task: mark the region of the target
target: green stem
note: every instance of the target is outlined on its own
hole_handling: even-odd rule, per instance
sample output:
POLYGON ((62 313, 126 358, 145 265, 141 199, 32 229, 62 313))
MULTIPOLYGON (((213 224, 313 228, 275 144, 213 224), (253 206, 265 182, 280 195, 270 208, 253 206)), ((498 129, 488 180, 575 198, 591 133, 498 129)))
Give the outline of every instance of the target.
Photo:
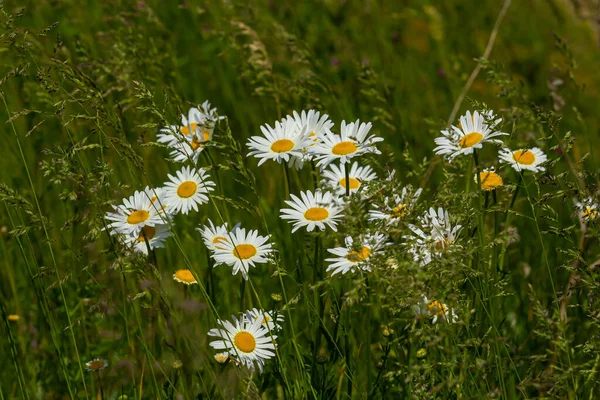
POLYGON ((349 169, 349 164, 348 162, 344 164, 345 172, 345 176, 346 196, 347 198, 350 194, 350 188, 349 169))
MULTIPOLYGON (((519 190, 522 185, 524 177, 524 173, 520 171, 519 175, 519 179, 515 191, 512 196, 511 201, 505 215, 504 226, 504 231, 505 235, 508 232, 510 216, 518 195, 519 190)), ((505 254, 508 244, 506 238, 503 243, 499 258, 498 263, 496 268, 500 271, 503 271, 503 266, 505 254)))

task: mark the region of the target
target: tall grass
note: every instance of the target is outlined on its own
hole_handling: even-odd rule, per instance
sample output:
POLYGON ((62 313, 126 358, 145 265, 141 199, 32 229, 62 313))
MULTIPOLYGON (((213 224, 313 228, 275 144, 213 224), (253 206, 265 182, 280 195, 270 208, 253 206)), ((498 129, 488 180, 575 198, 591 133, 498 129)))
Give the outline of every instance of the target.
POLYGON ((113 0, 81 5, 72 1, 0 2, 0 88, 3 143, 0 174, 0 260, 1 350, 0 395, 4 398, 590 398, 598 391, 598 218, 579 214, 574 202, 598 197, 598 51, 597 1, 501 2, 305 2, 284 4, 256 2, 124 2, 113 0), (379 175, 363 194, 348 196, 338 231, 293 229, 279 214, 293 194, 322 187, 323 171, 309 162, 299 171, 270 161, 260 166, 248 154, 247 138, 260 134, 260 126, 310 108, 329 114, 338 132, 341 121, 372 121, 382 155, 364 154, 359 160, 379 175), (207 98, 225 119, 218 121, 211 144, 201 153, 197 166, 205 168, 217 185, 200 211, 176 216, 165 248, 151 250, 148 256, 131 253, 107 228, 106 213, 136 190, 160 186, 182 166, 169 162, 166 146, 155 141, 160 128, 179 123, 181 115, 207 98), (519 172, 498 162, 498 147, 491 144, 451 162, 434 154, 434 139, 466 111, 490 108, 502 117, 503 143, 512 149, 539 147, 549 156, 543 173, 519 172), (251 308, 270 310, 283 317, 274 358, 266 360, 264 372, 215 360, 209 330, 251 308), (215 262, 196 228, 209 220, 267 234, 276 251, 270 262, 250 269, 248 281, 215 262), (410 253, 416 224, 429 207, 448 209, 452 224, 463 226, 454 243, 440 243, 442 255, 423 267, 410 253), (345 238, 378 232, 387 235, 389 244, 368 271, 331 275, 328 249, 345 246, 345 238), (401 224, 389 227, 367 222, 367 212, 400 192, 407 185, 424 190, 401 224), (504 178, 504 185, 491 192, 481 190, 480 171, 492 167, 504 178), (184 286, 171 278, 177 269, 189 269, 199 284, 184 286), (86 371, 86 362, 99 358, 109 362, 102 371, 86 371), (431 307, 444 305, 452 310, 433 324, 431 307))

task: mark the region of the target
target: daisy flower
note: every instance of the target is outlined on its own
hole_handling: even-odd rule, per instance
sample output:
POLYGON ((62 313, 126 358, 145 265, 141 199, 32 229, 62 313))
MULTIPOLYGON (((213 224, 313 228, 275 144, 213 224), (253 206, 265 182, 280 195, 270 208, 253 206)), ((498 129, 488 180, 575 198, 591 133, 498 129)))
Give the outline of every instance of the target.
POLYGON ((214 355, 214 359, 220 364, 224 364, 230 361, 229 353, 227 352, 221 352, 223 353, 218 353, 214 355))
POLYGON ((275 357, 275 343, 276 335, 271 335, 260 319, 255 319, 247 315, 238 318, 232 316, 233 322, 218 320, 217 322, 222 327, 211 329, 208 333, 209 336, 217 337, 218 340, 210 342, 210 346, 218 350, 225 350, 230 356, 234 356, 239 364, 244 365, 248 368, 253 369, 256 365, 262 373, 265 360, 275 357))
POLYGON ((86 363, 86 368, 88 371, 92 371, 96 372, 100 371, 104 369, 108 366, 108 360, 98 358, 93 360, 86 363))
POLYGON ((331 263, 327 268, 327 272, 332 271, 332 276, 338 273, 346 274, 348 272, 354 272, 361 270, 371 272, 370 263, 372 257, 380 253, 385 244, 387 236, 381 234, 361 236, 358 246, 355 246, 351 237, 346 237, 345 242, 346 246, 328 249, 328 252, 336 256, 325 260, 331 263))
POLYGON ((252 310, 248 310, 247 312, 243 314, 246 318, 249 318, 250 323, 260 319, 263 326, 265 326, 270 332, 276 330, 282 329, 280 324, 284 322, 284 316, 280 313, 272 311, 268 311, 260 310, 253 308, 252 310))
POLYGON ((236 275, 240 270, 244 279, 247 280, 249 267, 255 267, 255 263, 266 263, 270 260, 266 257, 273 252, 272 244, 268 242, 270 236, 259 236, 257 230, 250 230, 247 235, 244 228, 240 228, 230 233, 228 237, 231 241, 220 241, 218 246, 216 246, 212 256, 216 263, 216 265, 221 264, 226 264, 233 267, 232 275, 236 275))
POLYGON ((253 136, 248 140, 247 145, 250 149, 248 156, 253 156, 260 159, 259 166, 268 160, 272 160, 280 163, 283 161, 289 162, 300 169, 306 154, 306 149, 312 141, 306 134, 306 126, 302 127, 296 124, 294 120, 288 119, 275 122, 275 127, 273 128, 267 124, 260 126, 264 136, 253 136))
MULTIPOLYGON (((479 173, 479 178, 481 182, 481 189, 485 191, 492 191, 503 185, 503 180, 501 176, 495 172, 493 168, 491 169, 486 169, 479 173)), ((477 174, 475 174, 474 179, 477 184, 478 179, 477 178, 477 174)))
POLYGON ((600 207, 593 197, 585 197, 581 202, 575 201, 575 207, 578 211, 578 215, 581 220, 588 222, 595 220, 598 216, 600 207))
MULTIPOLYGON (((354 162, 349 172, 349 188, 351 194, 358 191, 362 184, 377 178, 377 174, 373 172, 372 167, 368 166, 360 167, 358 163, 354 162)), ((338 166, 334 164, 330 164, 329 169, 323 172, 323 177, 326 178, 325 184, 331 187, 337 191, 339 195, 344 195, 346 192, 346 184, 345 169, 343 165, 338 166)))
POLYGON ((286 119, 294 121, 300 130, 304 130, 309 137, 314 141, 317 141, 320 136, 325 132, 329 132, 334 125, 327 114, 320 115, 320 112, 311 109, 308 112, 303 110, 300 114, 296 111, 293 111, 293 116, 288 115, 286 119))
POLYGON ((209 176, 203 168, 197 170, 189 167, 185 167, 176 173, 177 177, 168 174, 170 181, 165 183, 165 200, 173 213, 181 212, 186 215, 192 209, 198 212, 198 206, 209 201, 207 195, 209 191, 213 191, 214 182, 209 180, 209 176))
POLYGON ((152 226, 163 223, 163 214, 156 207, 147 193, 141 191, 137 191, 127 199, 123 199, 123 204, 118 206, 112 206, 115 212, 107 212, 106 219, 112 222, 106 225, 109 230, 111 234, 120 233, 134 236, 138 235, 143 226, 152 226))
POLYGON ((210 219, 208 221, 209 225, 205 225, 199 228, 196 228, 201 234, 204 240, 205 245, 212 251, 215 251, 219 243, 229 242, 228 235, 227 225, 226 221, 222 226, 215 226, 210 219))
POLYGON ((368 221, 383 221, 385 225, 392 226, 398 224, 412 209, 422 191, 420 188, 414 192, 411 185, 402 188, 401 195, 395 194, 392 199, 388 198, 384 198, 383 206, 369 211, 368 221))
POLYGON ((505 148, 500 150, 499 155, 500 162, 504 162, 509 164, 517 171, 529 170, 535 173, 545 171, 544 167, 539 166, 543 163, 547 161, 547 157, 540 148, 535 147, 531 149, 520 149, 515 151, 505 148))
POLYGON ((196 284, 198 283, 192 272, 188 269, 179 269, 174 273, 173 278, 176 281, 183 284, 188 285, 196 284))
POLYGON ((347 124, 343 120, 341 126, 340 135, 330 132, 324 132, 319 141, 313 146, 308 149, 318 161, 317 165, 322 168, 333 162, 338 161, 342 164, 350 162, 351 158, 367 153, 381 154, 375 146, 375 143, 383 141, 382 138, 372 135, 368 136, 369 132, 372 127, 372 123, 362 123, 358 120, 347 124))
POLYGON ((209 101, 205 101, 199 108, 189 108, 187 119, 185 115, 181 115, 181 126, 172 125, 162 128, 157 136, 157 141, 161 143, 165 143, 172 148, 186 138, 193 140, 194 137, 198 139, 198 143, 204 143, 212 140, 215 122, 225 117, 217 117, 216 108, 211 109, 209 101))
POLYGON ((291 194, 292 200, 285 200, 285 203, 292 208, 284 208, 280 210, 280 217, 285 220, 290 220, 293 225, 292 234, 300 228, 306 226, 309 233, 317 227, 321 230, 325 230, 327 224, 332 230, 337 231, 336 225, 339 219, 342 218, 341 212, 342 208, 336 205, 336 200, 331 192, 322 192, 318 190, 314 194, 309 191, 299 193, 301 198, 291 194))
POLYGON ((419 262, 421 266, 425 266, 431 262, 433 257, 439 257, 445 252, 454 246, 459 234, 462 229, 461 225, 453 225, 450 221, 448 212, 439 207, 437 211, 431 207, 419 220, 421 224, 421 228, 409 223, 409 227, 413 233, 412 237, 405 237, 411 239, 412 243, 409 252, 413 257, 414 261, 419 262))
POLYGON ((129 247, 133 249, 133 251, 142 253, 148 255, 148 247, 146 244, 146 239, 148 240, 148 244, 151 250, 157 248, 164 248, 164 241, 173 234, 168 230, 168 226, 164 224, 157 224, 153 226, 143 226, 138 235, 129 235, 124 237, 124 243, 129 247))
POLYGON ((484 143, 494 143, 498 144, 503 143, 498 139, 492 138, 509 134, 493 130, 500 120, 492 121, 494 117, 488 111, 481 115, 477 110, 471 115, 471 111, 467 111, 466 115, 460 117, 459 127, 453 126, 448 130, 441 130, 442 136, 435 139, 437 146, 434 150, 435 154, 447 156, 451 160, 462 154, 472 154, 474 149, 482 148, 484 143))
POLYGON ((423 300, 418 304, 412 307, 414 312, 417 316, 422 316, 431 317, 433 325, 440 321, 445 321, 449 323, 455 323, 458 319, 458 315, 451 309, 445 304, 437 300, 430 300, 429 301, 427 297, 423 297, 423 300))
MULTIPOLYGON (((168 214, 170 210, 165 198, 165 193, 164 188, 152 188, 146 185, 144 192, 149 199, 151 204, 160 212, 164 212, 164 214, 168 214)), ((167 218, 167 215, 163 215, 163 217, 167 218)))

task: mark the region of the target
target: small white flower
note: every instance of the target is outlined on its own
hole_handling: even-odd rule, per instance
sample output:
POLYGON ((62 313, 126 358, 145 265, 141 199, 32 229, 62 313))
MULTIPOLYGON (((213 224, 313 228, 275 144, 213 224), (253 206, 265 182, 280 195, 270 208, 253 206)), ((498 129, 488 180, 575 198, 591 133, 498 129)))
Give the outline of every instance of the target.
POLYGON ((580 202, 574 199, 575 205, 576 210, 577 208, 579 218, 583 221, 588 222, 595 220, 598 218, 600 207, 597 201, 592 197, 586 197, 580 202))
POLYGON ((208 202, 208 192, 214 190, 215 182, 209 181, 209 176, 203 168, 197 170, 189 167, 185 167, 176 173, 177 177, 168 174, 170 181, 165 183, 165 199, 170 208, 173 213, 181 212, 186 215, 192 209, 198 212, 198 206, 208 202))
POLYGON ((153 226, 144 226, 137 235, 128 235, 123 238, 124 242, 128 247, 132 248, 135 252, 139 252, 148 255, 148 247, 146 244, 146 239, 151 250, 157 248, 164 248, 164 241, 173 234, 168 230, 168 226, 164 224, 157 224, 153 226))
POLYGON ((310 145, 311 141, 306 133, 306 127, 300 127, 291 119, 286 119, 275 122, 275 127, 273 128, 267 124, 260 126, 264 136, 254 136, 249 139, 247 146, 252 150, 247 154, 260 159, 259 166, 268 160, 272 160, 280 163, 283 161, 290 162, 299 169, 302 165, 306 149, 310 145))
POLYGON ((108 361, 105 359, 103 359, 98 358, 93 360, 86 363, 86 368, 88 371, 92 371, 96 372, 100 371, 104 369, 108 366, 108 361))
POLYGON ((303 111, 299 115, 297 111, 293 111, 293 116, 288 115, 286 119, 293 120, 300 129, 305 131, 309 138, 313 141, 317 141, 322 134, 330 131, 334 124, 329 118, 327 114, 320 115, 320 112, 311 109, 308 111, 303 111))
POLYGON ((409 185, 402 188, 401 195, 395 194, 392 199, 388 198, 384 198, 383 206, 369 210, 369 221, 383 221, 386 226, 393 226, 404 220, 406 216, 413 208, 423 189, 419 189, 414 192, 412 186, 409 185))
POLYGON ((437 146, 434 150, 435 154, 447 156, 451 160, 462 154, 472 154, 474 149, 482 148, 484 143, 492 143, 501 144, 502 142, 498 139, 492 138, 509 134, 492 130, 502 119, 496 119, 489 110, 481 114, 476 110, 472 116, 469 110, 465 115, 460 117, 459 127, 453 126, 448 130, 441 130, 442 136, 435 139, 437 146))
POLYGON ((309 233, 317 227, 321 230, 325 230, 327 224, 332 230, 337 231, 336 223, 342 216, 341 214, 342 208, 338 206, 333 194, 329 192, 324 193, 317 190, 314 194, 310 191, 300 193, 300 198, 292 194, 291 196, 292 200, 285 200, 285 203, 292 208, 284 208, 280 210, 282 219, 292 221, 293 225, 292 233, 302 227, 306 226, 309 233))
POLYGON ((260 319, 263 326, 267 327, 270 332, 277 331, 282 329, 281 325, 284 321, 284 316, 279 312, 259 310, 254 308, 243 313, 244 317, 249 318, 248 322, 251 323, 255 321, 260 319))
POLYGON ((206 225, 202 227, 195 229, 200 232, 204 240, 205 245, 212 251, 214 252, 219 244, 225 242, 229 242, 227 226, 227 222, 220 226, 215 226, 209 218, 208 222, 210 226, 206 225))
POLYGON ((327 272, 332 271, 332 276, 338 273, 345 274, 349 272, 355 272, 359 270, 371 272, 371 261, 373 256, 381 253, 381 249, 386 246, 387 236, 381 234, 360 236, 358 246, 355 246, 351 237, 346 237, 345 241, 346 246, 326 250, 336 257, 328 258, 325 261, 332 263, 327 267, 327 272))
POLYGON ((157 141, 166 144, 170 147, 174 147, 181 142, 186 139, 190 142, 196 137, 198 143, 204 143, 212 140, 215 122, 225 117, 217 117, 216 112, 216 108, 211 109, 209 101, 205 101, 199 108, 189 108, 187 119, 185 115, 181 115, 181 126, 172 125, 162 128, 157 136, 157 141))
POLYGON ((209 336, 217 337, 218 340, 210 342, 210 346, 218 350, 226 350, 230 356, 235 357, 238 363, 252 369, 256 366, 262 372, 265 360, 273 358, 275 355, 276 335, 271 335, 260 319, 254 319, 246 315, 239 318, 232 316, 233 322, 221 320, 217 321, 221 328, 211 329, 208 333, 209 336))
POLYGON ((439 321, 442 321, 450 323, 455 323, 458 319, 458 315, 451 309, 447 305, 436 300, 430 300, 429 301, 427 297, 423 297, 423 300, 418 304, 412 307, 412 308, 416 316, 424 316, 432 318, 432 323, 435 324, 439 321))
POLYGON ((507 148, 500 149, 499 156, 500 162, 504 162, 509 164, 517 171, 529 170, 535 173, 544 171, 545 169, 540 165, 547 161, 547 157, 540 148, 535 147, 531 149, 521 149, 514 151, 507 148))
POLYGON ((150 196, 145 191, 137 191, 127 199, 123 199, 123 204, 118 206, 112 206, 115 212, 107 212, 105 219, 112 221, 107 226, 111 234, 120 233, 127 235, 138 235, 143 226, 152 226, 163 223, 164 213, 156 207, 150 196))
POLYGON ((247 280, 249 267, 255 267, 255 263, 266 263, 270 261, 268 257, 273 251, 272 244, 267 242, 271 236, 260 236, 256 230, 250 230, 247 235, 244 227, 229 233, 230 241, 220 241, 218 246, 216 246, 212 256, 216 262, 215 266, 222 264, 226 264, 232 267, 232 274, 236 275, 240 270, 244 279, 247 280))
POLYGON ((351 158, 367 153, 381 154, 374 145, 384 140, 374 135, 368 136, 369 132, 372 127, 372 123, 362 123, 358 120, 347 124, 343 120, 341 126, 340 135, 329 132, 324 132, 319 142, 309 148, 309 152, 311 152, 318 161, 317 166, 324 168, 331 163, 337 161, 343 164, 349 162, 351 158))
MULTIPOLYGON (((377 178, 377 175, 373 171, 370 166, 361 167, 356 161, 349 170, 349 188, 351 194, 357 192, 364 183, 371 181, 377 178)), ((339 195, 344 195, 346 192, 346 181, 344 164, 338 166, 334 164, 330 164, 328 170, 323 171, 324 183, 337 191, 339 195)))

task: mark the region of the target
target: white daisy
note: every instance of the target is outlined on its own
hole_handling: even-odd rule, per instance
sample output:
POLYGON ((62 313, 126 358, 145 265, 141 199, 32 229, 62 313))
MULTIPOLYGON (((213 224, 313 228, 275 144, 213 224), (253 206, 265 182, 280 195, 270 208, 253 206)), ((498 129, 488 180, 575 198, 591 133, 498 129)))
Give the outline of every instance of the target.
POLYGON ((229 241, 220 241, 218 246, 216 246, 212 256, 216 262, 215 266, 221 264, 226 264, 234 268, 231 274, 235 275, 241 270, 243 278, 247 280, 249 267, 255 267, 255 263, 266 263, 270 260, 267 258, 273 251, 272 244, 268 242, 270 236, 259 236, 257 230, 250 230, 246 236, 245 228, 241 228, 229 233, 229 241))
POLYGON ((586 197, 580 202, 575 200, 575 208, 577 209, 579 218, 583 221, 588 222, 595 220, 598 218, 600 207, 597 201, 592 197, 586 197))
POLYGON ((166 201, 165 191, 163 187, 157 188, 152 188, 148 186, 144 189, 144 192, 149 199, 152 205, 156 208, 158 212, 163 212, 163 216, 166 220, 170 211, 169 206, 166 201))
POLYGON ((243 314, 246 318, 250 318, 248 322, 253 322, 256 320, 260 319, 263 326, 267 327, 270 332, 277 331, 282 329, 280 324, 284 322, 284 317, 281 313, 273 311, 268 311, 260 310, 253 308, 252 310, 248 310, 247 312, 243 314))
POLYGON ((238 363, 252 369, 256 366, 262 372, 265 360, 275 357, 276 335, 271 335, 260 319, 254 319, 249 316, 245 315, 239 318, 232 316, 233 322, 221 320, 216 321, 222 328, 211 329, 207 334, 220 339, 210 342, 210 346, 218 350, 225 350, 231 356, 235 357, 238 363))
POLYGON ((302 111, 299 115, 297 111, 293 111, 293 116, 288 115, 286 119, 293 120, 298 125, 301 130, 305 130, 307 135, 314 141, 317 141, 320 136, 325 132, 329 132, 334 125, 327 114, 320 115, 320 112, 311 109, 308 111, 302 111))
POLYGON ((437 146, 434 150, 435 154, 447 156, 451 160, 462 154, 472 154, 474 149, 482 148, 484 143, 492 143, 501 144, 501 140, 492 138, 509 134, 507 133, 492 130, 501 120, 494 120, 493 114, 488 111, 484 114, 480 114, 477 110, 471 115, 470 111, 467 111, 466 115, 460 117, 459 127, 453 126, 448 130, 441 130, 443 136, 435 139, 437 146))
POLYGON ((316 164, 322 168, 333 162, 338 161, 343 164, 349 162, 351 158, 367 153, 381 154, 374 145, 384 139, 373 135, 367 136, 372 126, 372 123, 362 123, 358 120, 347 124, 343 120, 341 126, 340 135, 325 131, 320 138, 320 141, 308 149, 319 162, 316 164))
POLYGON ((103 359, 98 358, 93 360, 86 363, 86 368, 88 371, 92 371, 96 372, 100 371, 104 369, 108 366, 108 361, 105 359, 103 359))
POLYGON ((148 255, 148 246, 145 244, 147 239, 150 249, 160 248, 164 248, 164 241, 173 234, 168 230, 168 226, 164 224, 157 224, 153 226, 144 226, 137 235, 128 235, 124 237, 124 243, 129 247, 133 249, 133 251, 142 253, 148 255))
POLYGON ((198 143, 204 143, 212 140, 215 122, 225 117, 217 117, 216 108, 211 109, 209 101, 205 101, 199 108, 189 108, 187 119, 185 115, 181 115, 181 126, 172 125, 162 128, 157 136, 157 141, 161 143, 166 143, 169 147, 174 147, 186 138, 190 141, 195 137, 198 139, 198 143))
MULTIPOLYGON (((360 167, 356 161, 349 170, 349 188, 351 194, 357 192, 364 182, 368 182, 377 178, 377 176, 370 166, 360 167)), ((323 177, 325 178, 324 183, 337 191, 339 195, 344 195, 346 192, 346 181, 344 165, 338 166, 334 164, 330 164, 329 169, 323 172, 323 177)))
POLYGON ((327 272, 332 271, 332 276, 338 273, 346 274, 348 272, 355 272, 359 270, 371 272, 372 270, 370 266, 371 262, 373 256, 381 253, 381 249, 386 246, 387 236, 380 234, 361 236, 357 246, 354 245, 352 237, 346 237, 345 241, 346 247, 337 247, 332 249, 328 249, 328 252, 336 256, 325 260, 331 263, 327 268, 327 272))
POLYGON ((439 207, 437 211, 431 207, 419 220, 421 227, 409 224, 409 227, 414 234, 405 238, 412 241, 408 251, 413 257, 414 261, 419 262, 421 266, 425 266, 431 262, 433 257, 440 257, 446 252, 456 246, 455 242, 462 229, 461 225, 453 225, 450 221, 448 212, 439 207))
POLYGON ((409 185, 402 188, 401 195, 395 194, 392 199, 386 197, 383 202, 383 205, 375 209, 369 210, 368 221, 381 221, 388 226, 396 225, 403 220, 407 214, 411 211, 422 191, 420 188, 414 192, 412 186, 409 185))
POLYGON ((306 153, 306 148, 310 145, 311 140, 306 134, 306 126, 302 127, 296 124, 291 118, 276 122, 274 128, 266 124, 260 127, 264 137, 260 136, 254 136, 249 139, 247 146, 252 150, 247 154, 260 159, 259 166, 268 160, 272 160, 280 163, 284 161, 288 162, 292 161, 297 168, 300 168, 306 153), (300 161, 292 160, 292 157, 295 157, 300 161))
POLYGON ((342 208, 337 205, 334 196, 331 192, 322 192, 317 190, 314 194, 310 191, 300 193, 301 198, 291 194, 292 200, 285 200, 285 203, 292 208, 284 208, 280 210, 280 217, 285 220, 289 220, 293 221, 293 225, 292 234, 301 227, 306 226, 309 233, 317 227, 321 230, 325 230, 327 224, 333 231, 337 231, 336 225, 339 219, 342 218, 341 212, 342 208))
POLYGON ((163 213, 160 212, 153 203, 150 196, 143 191, 137 191, 127 199, 123 199, 123 204, 118 206, 112 206, 115 212, 107 212, 105 219, 112 221, 107 226, 111 234, 120 233, 127 235, 138 235, 143 226, 152 226, 163 223, 163 213))
POLYGON ((516 171, 529 170, 535 173, 545 171, 544 167, 539 166, 547 161, 547 157, 540 148, 535 147, 531 149, 521 149, 514 151, 507 148, 500 149, 499 156, 500 162, 504 162, 510 164, 516 171))
POLYGON ((203 168, 197 170, 189 167, 185 167, 176 173, 177 177, 168 174, 170 181, 165 183, 165 200, 173 213, 181 212, 186 215, 192 209, 198 212, 198 205, 208 202, 208 192, 214 190, 213 186, 215 186, 214 182, 210 181, 209 176, 203 168))
POLYGON ((205 225, 199 228, 196 228, 201 234, 204 240, 205 245, 213 252, 216 250, 216 246, 220 243, 225 242, 229 242, 228 236, 229 234, 227 228, 227 222, 220 226, 215 226, 210 219, 208 221, 209 225, 205 225))
POLYGON ((415 315, 420 316, 431 317, 433 325, 439 321, 444 321, 450 323, 455 323, 458 319, 458 315, 451 309, 447 305, 436 300, 428 300, 428 298, 424 296, 422 301, 418 304, 412 307, 415 315))

